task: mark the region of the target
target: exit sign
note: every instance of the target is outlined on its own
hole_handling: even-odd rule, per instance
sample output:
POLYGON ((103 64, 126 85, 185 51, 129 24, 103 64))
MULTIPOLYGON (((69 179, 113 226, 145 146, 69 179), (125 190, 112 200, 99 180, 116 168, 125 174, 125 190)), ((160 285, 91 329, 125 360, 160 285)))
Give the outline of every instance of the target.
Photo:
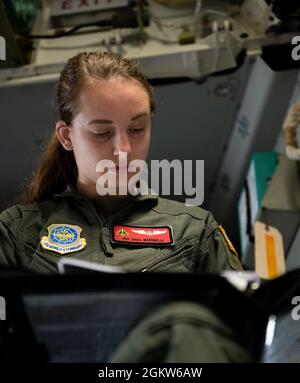
POLYGON ((52 5, 52 16, 59 16, 75 14, 87 12, 106 10, 128 6, 128 0, 53 0, 52 5))

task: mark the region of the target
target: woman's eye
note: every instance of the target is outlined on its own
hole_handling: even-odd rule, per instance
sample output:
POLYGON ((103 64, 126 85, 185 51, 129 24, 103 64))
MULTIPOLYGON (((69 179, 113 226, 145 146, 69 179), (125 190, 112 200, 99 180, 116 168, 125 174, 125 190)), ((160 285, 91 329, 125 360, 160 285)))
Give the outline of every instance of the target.
POLYGON ((92 132, 93 134, 94 135, 100 138, 104 138, 109 136, 110 134, 110 132, 108 131, 106 132, 100 132, 102 133, 98 132, 92 132))
POLYGON ((135 135, 141 134, 144 130, 144 128, 132 128, 131 130, 130 128, 130 133, 131 133, 135 135))

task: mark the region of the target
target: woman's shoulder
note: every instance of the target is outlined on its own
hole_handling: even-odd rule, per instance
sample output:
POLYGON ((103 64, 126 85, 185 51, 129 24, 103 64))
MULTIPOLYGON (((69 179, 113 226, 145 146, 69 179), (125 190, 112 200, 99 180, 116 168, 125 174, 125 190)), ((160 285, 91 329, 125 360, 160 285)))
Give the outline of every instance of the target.
POLYGON ((29 205, 25 205, 17 204, 3 210, 0 215, 0 219, 2 220, 11 221, 19 219, 23 216, 24 213, 29 212, 37 212, 38 208, 37 203, 34 203, 29 205))
POLYGON ((12 224, 19 221, 25 220, 33 216, 42 215, 46 207, 50 210, 50 209, 54 207, 58 202, 54 200, 50 200, 46 201, 42 201, 36 202, 29 204, 17 204, 3 210, 0 214, 0 221, 5 224, 12 224))
POLYGON ((182 202, 177 201, 162 197, 158 197, 158 203, 155 209, 162 213, 172 215, 178 215, 182 214, 190 216, 193 219, 198 220, 205 221, 207 225, 214 227, 218 225, 215 220, 212 213, 210 211, 198 206, 188 205, 182 202))

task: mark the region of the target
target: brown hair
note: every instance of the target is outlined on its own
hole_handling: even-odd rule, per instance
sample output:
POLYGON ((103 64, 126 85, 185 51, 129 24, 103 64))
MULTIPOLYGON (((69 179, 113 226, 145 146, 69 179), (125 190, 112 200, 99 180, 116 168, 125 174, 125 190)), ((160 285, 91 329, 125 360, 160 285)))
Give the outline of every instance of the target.
MULTIPOLYGON (((153 90, 144 74, 140 70, 138 65, 132 61, 117 54, 109 52, 92 51, 90 52, 82 52, 69 59, 61 73, 56 89, 56 102, 57 120, 63 120, 67 125, 71 125, 73 119, 78 111, 78 95, 82 89, 88 82, 93 80, 108 79, 115 77, 119 77, 138 80, 149 95, 150 109, 154 114, 155 108, 153 90)), ((25 192, 19 202, 26 204, 51 198, 54 194, 62 192, 68 184, 75 185, 77 178, 77 168, 73 152, 65 150, 54 132, 46 150, 42 156, 40 164, 25 192)))

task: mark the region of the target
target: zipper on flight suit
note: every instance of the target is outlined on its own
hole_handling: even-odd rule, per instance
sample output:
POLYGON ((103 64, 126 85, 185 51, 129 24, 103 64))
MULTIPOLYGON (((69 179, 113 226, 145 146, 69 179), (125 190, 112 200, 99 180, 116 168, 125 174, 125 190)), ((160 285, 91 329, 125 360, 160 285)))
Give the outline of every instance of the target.
MULTIPOLYGON (((90 203, 93 210, 96 216, 101 228, 100 239, 100 243, 106 256, 110 256, 109 257, 113 256, 113 249, 111 246, 110 241, 110 237, 109 228, 113 221, 129 209, 134 205, 134 202, 131 202, 131 203, 124 207, 121 212, 118 212, 111 217, 108 221, 105 217, 98 213, 97 209, 96 208, 93 203, 90 203), (107 239, 106 244, 103 236, 103 228, 105 232, 104 235, 105 235, 107 239)), ((101 263, 105 263, 105 259, 101 259, 101 263)))
MULTIPOLYGON (((120 219, 131 207, 133 207, 136 201, 132 201, 121 210, 114 214, 111 218, 107 220, 105 217, 98 213, 97 209, 96 208, 93 203, 89 203, 92 205, 92 208, 97 217, 97 219, 100 224, 101 229, 100 240, 101 245, 106 256, 113 256, 113 248, 111 247, 110 240, 110 232, 109 234, 110 227, 116 219, 120 219), (107 238, 108 238, 107 245, 105 242, 103 238, 103 234, 102 230, 105 229, 107 238)), ((105 259, 101 259, 101 263, 105 263, 105 259)))
POLYGON ((93 203, 89 201, 90 202, 88 202, 96 217, 100 227, 100 236, 99 241, 104 253, 104 258, 101 254, 100 257, 100 259, 101 263, 105 264, 105 256, 109 256, 112 256, 113 254, 113 250, 110 245, 110 243, 108 247, 103 238, 103 229, 105 229, 109 230, 108 227, 108 223, 104 217, 98 213, 98 212, 93 203))
POLYGON ((161 259, 156 259, 153 261, 143 265, 138 271, 143 272, 150 272, 158 266, 160 266, 160 267, 165 264, 168 264, 171 259, 173 260, 176 259, 180 258, 182 256, 182 252, 192 248, 196 245, 198 241, 190 242, 186 241, 188 242, 185 242, 181 245, 160 258, 161 259))

